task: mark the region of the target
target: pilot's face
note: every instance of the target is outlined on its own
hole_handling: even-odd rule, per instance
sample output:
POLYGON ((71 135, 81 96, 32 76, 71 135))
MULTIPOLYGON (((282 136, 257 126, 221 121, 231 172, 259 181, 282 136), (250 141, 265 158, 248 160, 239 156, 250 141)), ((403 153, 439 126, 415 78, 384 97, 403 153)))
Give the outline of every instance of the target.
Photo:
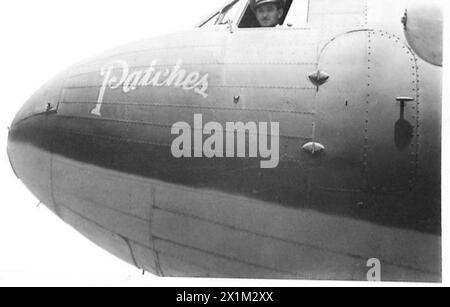
POLYGON ((272 3, 266 3, 261 5, 256 8, 256 16, 259 23, 261 27, 274 27, 279 24, 281 18, 283 14, 283 9, 278 7, 276 4, 272 3))

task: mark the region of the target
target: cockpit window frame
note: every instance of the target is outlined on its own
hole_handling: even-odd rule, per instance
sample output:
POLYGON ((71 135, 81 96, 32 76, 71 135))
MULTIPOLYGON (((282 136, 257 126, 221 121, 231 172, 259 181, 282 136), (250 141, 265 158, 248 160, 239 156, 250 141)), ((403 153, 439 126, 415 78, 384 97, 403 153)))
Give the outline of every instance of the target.
POLYGON ((235 0, 230 3, 222 9, 219 15, 216 25, 223 25, 228 23, 228 20, 224 20, 226 19, 224 18, 228 13, 234 9, 237 9, 236 14, 236 16, 238 12, 242 11, 242 5, 241 0, 235 0))
MULTIPOLYGON (((304 12, 305 14, 303 23, 299 22, 293 25, 289 25, 289 20, 290 14, 295 14, 294 8, 295 9, 296 8, 294 4, 295 3, 291 3, 290 10, 286 15, 283 21, 284 23, 283 27, 287 28, 291 28, 298 29, 308 28, 310 23, 310 16, 311 0, 303 0, 305 1, 304 5, 306 6, 304 12)), ((295 1, 297 0, 292 0, 295 1)))
MULTIPOLYGON (((220 12, 221 11, 215 11, 214 13, 210 15, 204 20, 195 27, 197 28, 201 28, 208 24, 213 18, 217 18, 220 12)), ((214 24, 216 24, 215 22, 214 24)))
POLYGON ((201 28, 207 24, 213 19, 216 18, 214 25, 220 25, 219 22, 219 17, 233 7, 233 6, 238 5, 243 1, 239 0, 230 0, 229 2, 224 5, 222 5, 217 9, 210 15, 200 23, 197 26, 197 28, 201 28))

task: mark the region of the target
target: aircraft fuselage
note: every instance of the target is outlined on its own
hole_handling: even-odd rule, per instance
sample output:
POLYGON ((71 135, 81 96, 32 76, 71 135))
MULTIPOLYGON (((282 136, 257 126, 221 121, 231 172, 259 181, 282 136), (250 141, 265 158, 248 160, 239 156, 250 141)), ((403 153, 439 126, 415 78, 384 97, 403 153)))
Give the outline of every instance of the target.
POLYGON ((8 151, 14 171, 36 196, 61 218, 99 245, 136 266, 164 276, 196 276, 330 279, 366 279, 368 259, 377 258, 383 262, 385 280, 438 281, 440 272, 440 149, 441 68, 428 63, 417 56, 405 41, 401 19, 405 4, 385 1, 337 1, 311 0, 308 22, 305 26, 230 30, 229 25, 164 36, 125 46, 73 66, 36 93, 18 114, 10 131, 8 151), (185 123, 192 141, 182 143, 191 156, 174 154, 174 144, 181 133, 176 124, 185 123), (235 138, 236 130, 227 128, 229 122, 259 125, 266 122, 266 131, 245 129, 235 138), (266 150, 277 148, 277 163, 262 168, 264 137, 266 150), (213 146, 207 141, 218 129, 207 129, 208 122, 224 130, 213 146), (279 125, 276 137, 273 128, 275 122, 279 125))

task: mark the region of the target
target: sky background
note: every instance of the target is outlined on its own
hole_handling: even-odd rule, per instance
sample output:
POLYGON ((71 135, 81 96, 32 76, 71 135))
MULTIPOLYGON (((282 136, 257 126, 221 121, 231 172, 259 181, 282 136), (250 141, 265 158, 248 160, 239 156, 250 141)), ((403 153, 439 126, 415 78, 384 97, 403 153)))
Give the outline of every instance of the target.
MULTIPOLYGON (((0 286, 204 286, 298 286, 337 285, 335 283, 288 281, 270 281, 157 278, 148 273, 143 276, 141 272, 99 248, 57 218, 44 206, 37 207, 38 201, 13 174, 6 155, 7 128, 23 103, 46 81, 72 64, 105 50, 131 42, 162 34, 185 30, 193 27, 225 1, 221 0, 173 0, 169 1, 139 0, 120 1, 116 0, 13 0, 0 3, 0 34, 1 39, 0 58, 1 67, 0 80, 2 96, 0 118, 0 181, 1 185, 0 218, 0 286)), ((450 118, 446 102, 450 102, 447 92, 444 99, 444 132, 448 137, 450 118)), ((443 204, 444 220, 448 222, 446 206, 449 198, 446 191, 443 204)), ((443 169, 445 183, 450 172, 446 158, 443 169)), ((444 157, 448 155, 448 141, 444 138, 444 157)), ((445 259, 449 259, 446 255, 449 240, 445 240, 445 259)), ((450 84, 446 75, 443 84, 450 84)), ((444 277, 449 276, 446 269, 444 277)))

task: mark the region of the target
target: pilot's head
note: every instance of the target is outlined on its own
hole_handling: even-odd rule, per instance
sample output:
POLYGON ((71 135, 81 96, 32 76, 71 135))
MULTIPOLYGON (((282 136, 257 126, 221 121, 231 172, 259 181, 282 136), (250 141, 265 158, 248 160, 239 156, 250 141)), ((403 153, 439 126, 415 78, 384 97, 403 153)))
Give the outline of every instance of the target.
POLYGON ((282 17, 284 13, 284 0, 251 0, 251 4, 252 8, 261 27, 274 27, 280 24, 282 17))

